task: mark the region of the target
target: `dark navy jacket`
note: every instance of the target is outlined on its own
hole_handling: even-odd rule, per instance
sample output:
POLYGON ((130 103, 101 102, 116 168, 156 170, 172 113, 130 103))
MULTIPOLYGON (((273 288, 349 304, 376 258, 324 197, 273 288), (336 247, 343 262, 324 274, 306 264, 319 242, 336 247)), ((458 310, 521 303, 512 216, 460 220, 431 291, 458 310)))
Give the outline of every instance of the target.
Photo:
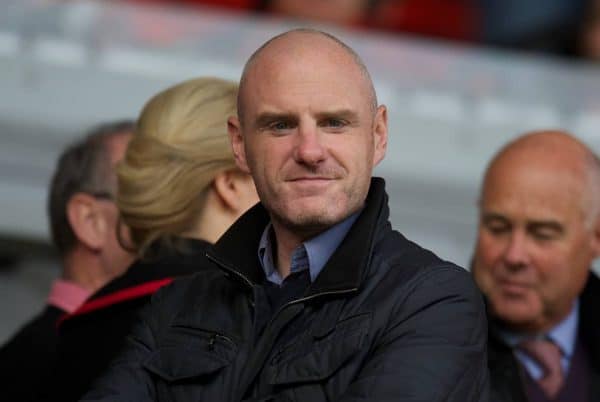
POLYGON ((311 401, 418 401, 471 402, 488 400, 488 377, 486 353, 487 328, 483 300, 469 273, 409 241, 391 228, 383 179, 373 179, 364 210, 316 279, 302 295, 265 316, 266 307, 265 278, 257 257, 258 242, 269 218, 260 204, 241 217, 209 252, 204 264, 215 267, 174 283, 158 292, 128 341, 127 349, 86 397, 84 401, 311 401))

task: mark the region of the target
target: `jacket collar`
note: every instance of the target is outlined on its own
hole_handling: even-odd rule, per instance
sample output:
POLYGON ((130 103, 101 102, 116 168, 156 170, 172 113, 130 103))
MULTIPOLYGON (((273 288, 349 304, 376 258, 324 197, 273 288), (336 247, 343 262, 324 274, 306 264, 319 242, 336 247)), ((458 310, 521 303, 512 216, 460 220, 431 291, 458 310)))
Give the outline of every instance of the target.
MULTIPOLYGON (((370 261, 372 251, 378 235, 382 235, 382 230, 391 230, 388 221, 389 212, 387 204, 388 197, 385 191, 385 181, 380 178, 372 178, 364 209, 361 213, 343 241, 333 254, 309 290, 307 296, 333 292, 351 291, 359 288, 370 261)), ((268 213, 261 204, 257 204, 241 217, 219 240, 207 255, 212 260, 223 269, 232 274, 246 285, 252 287, 264 281, 265 277, 257 256, 258 245, 263 231, 270 219, 268 213)))
POLYGON ((174 240, 175 248, 164 249, 156 244, 151 246, 151 257, 136 260, 127 270, 126 273, 114 279, 107 284, 91 296, 87 301, 89 301, 144 284, 149 282, 191 274, 198 271, 198 256, 204 256, 206 252, 212 245, 204 240, 180 237, 174 240))

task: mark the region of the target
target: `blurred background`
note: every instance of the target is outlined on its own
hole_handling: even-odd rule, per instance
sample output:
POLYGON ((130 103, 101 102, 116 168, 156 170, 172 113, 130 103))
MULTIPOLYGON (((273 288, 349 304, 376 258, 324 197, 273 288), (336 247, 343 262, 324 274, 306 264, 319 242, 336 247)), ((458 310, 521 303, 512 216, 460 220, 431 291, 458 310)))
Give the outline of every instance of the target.
POLYGON ((463 266, 468 265, 476 228, 476 204, 480 177, 490 156, 510 138, 532 129, 558 127, 571 131, 600 152, 600 50, 600 0, 266 0, 96 1, 0 0, 0 249, 0 344, 43 305, 51 280, 57 276, 59 263, 49 243, 46 214, 46 189, 59 151, 93 125, 103 121, 135 117, 149 96, 178 81, 197 76, 211 75, 238 80, 245 59, 268 38, 294 27, 309 26, 335 33, 362 55, 373 76, 381 103, 388 105, 390 121, 390 142, 387 158, 376 171, 387 180, 394 226, 414 241, 463 266))

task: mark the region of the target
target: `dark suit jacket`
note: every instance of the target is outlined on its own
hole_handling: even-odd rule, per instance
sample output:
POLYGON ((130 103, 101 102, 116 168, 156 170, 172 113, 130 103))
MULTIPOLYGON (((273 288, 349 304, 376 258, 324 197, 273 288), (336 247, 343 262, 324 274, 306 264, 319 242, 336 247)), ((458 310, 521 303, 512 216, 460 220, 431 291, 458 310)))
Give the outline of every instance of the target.
POLYGON ((48 387, 56 361, 57 351, 57 321, 64 311, 54 306, 47 305, 44 310, 24 326, 4 345, 0 349, 0 399, 7 401, 17 401, 24 402, 37 400, 38 392, 48 387))
POLYGON ((204 255, 210 244, 200 240, 180 239, 180 252, 154 250, 155 257, 147 260, 135 262, 124 275, 113 280, 94 294, 74 314, 64 317, 59 326, 59 360, 52 389, 44 400, 65 401, 77 401, 90 386, 92 382, 108 365, 118 352, 141 308, 159 288, 171 282, 174 278, 198 271, 197 261, 199 257, 204 255))
MULTIPOLYGON (((500 340, 495 331, 493 321, 490 320, 488 351, 488 361, 491 378, 491 402, 528 402, 522 379, 521 367, 517 360, 514 356, 511 349, 500 340)), ((578 331, 578 336, 587 350, 590 363, 590 402, 600 401, 600 314, 597 310, 600 306, 600 279, 591 273, 586 286, 580 298, 580 315, 578 331)))

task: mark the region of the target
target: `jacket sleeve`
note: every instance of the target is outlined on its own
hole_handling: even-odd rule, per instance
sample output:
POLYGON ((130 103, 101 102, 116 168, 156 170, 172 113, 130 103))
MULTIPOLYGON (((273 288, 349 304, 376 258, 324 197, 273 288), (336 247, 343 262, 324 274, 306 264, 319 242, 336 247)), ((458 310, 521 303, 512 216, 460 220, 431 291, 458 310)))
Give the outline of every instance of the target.
POLYGON ((421 275, 393 310, 387 328, 376 336, 375 344, 358 374, 340 401, 359 401, 432 402, 436 401, 455 402, 488 402, 489 392, 487 361, 487 323, 483 301, 468 272, 454 266, 445 266, 421 275))
POLYGON ((143 364, 152 353, 155 347, 155 334, 154 329, 158 325, 154 322, 159 312, 158 299, 162 292, 158 291, 153 297, 151 302, 143 309, 139 320, 133 325, 130 335, 126 338, 123 349, 111 363, 106 372, 95 381, 91 389, 80 401, 90 402, 107 401, 115 402, 148 401, 155 399, 155 390, 148 371, 144 369, 143 364))

